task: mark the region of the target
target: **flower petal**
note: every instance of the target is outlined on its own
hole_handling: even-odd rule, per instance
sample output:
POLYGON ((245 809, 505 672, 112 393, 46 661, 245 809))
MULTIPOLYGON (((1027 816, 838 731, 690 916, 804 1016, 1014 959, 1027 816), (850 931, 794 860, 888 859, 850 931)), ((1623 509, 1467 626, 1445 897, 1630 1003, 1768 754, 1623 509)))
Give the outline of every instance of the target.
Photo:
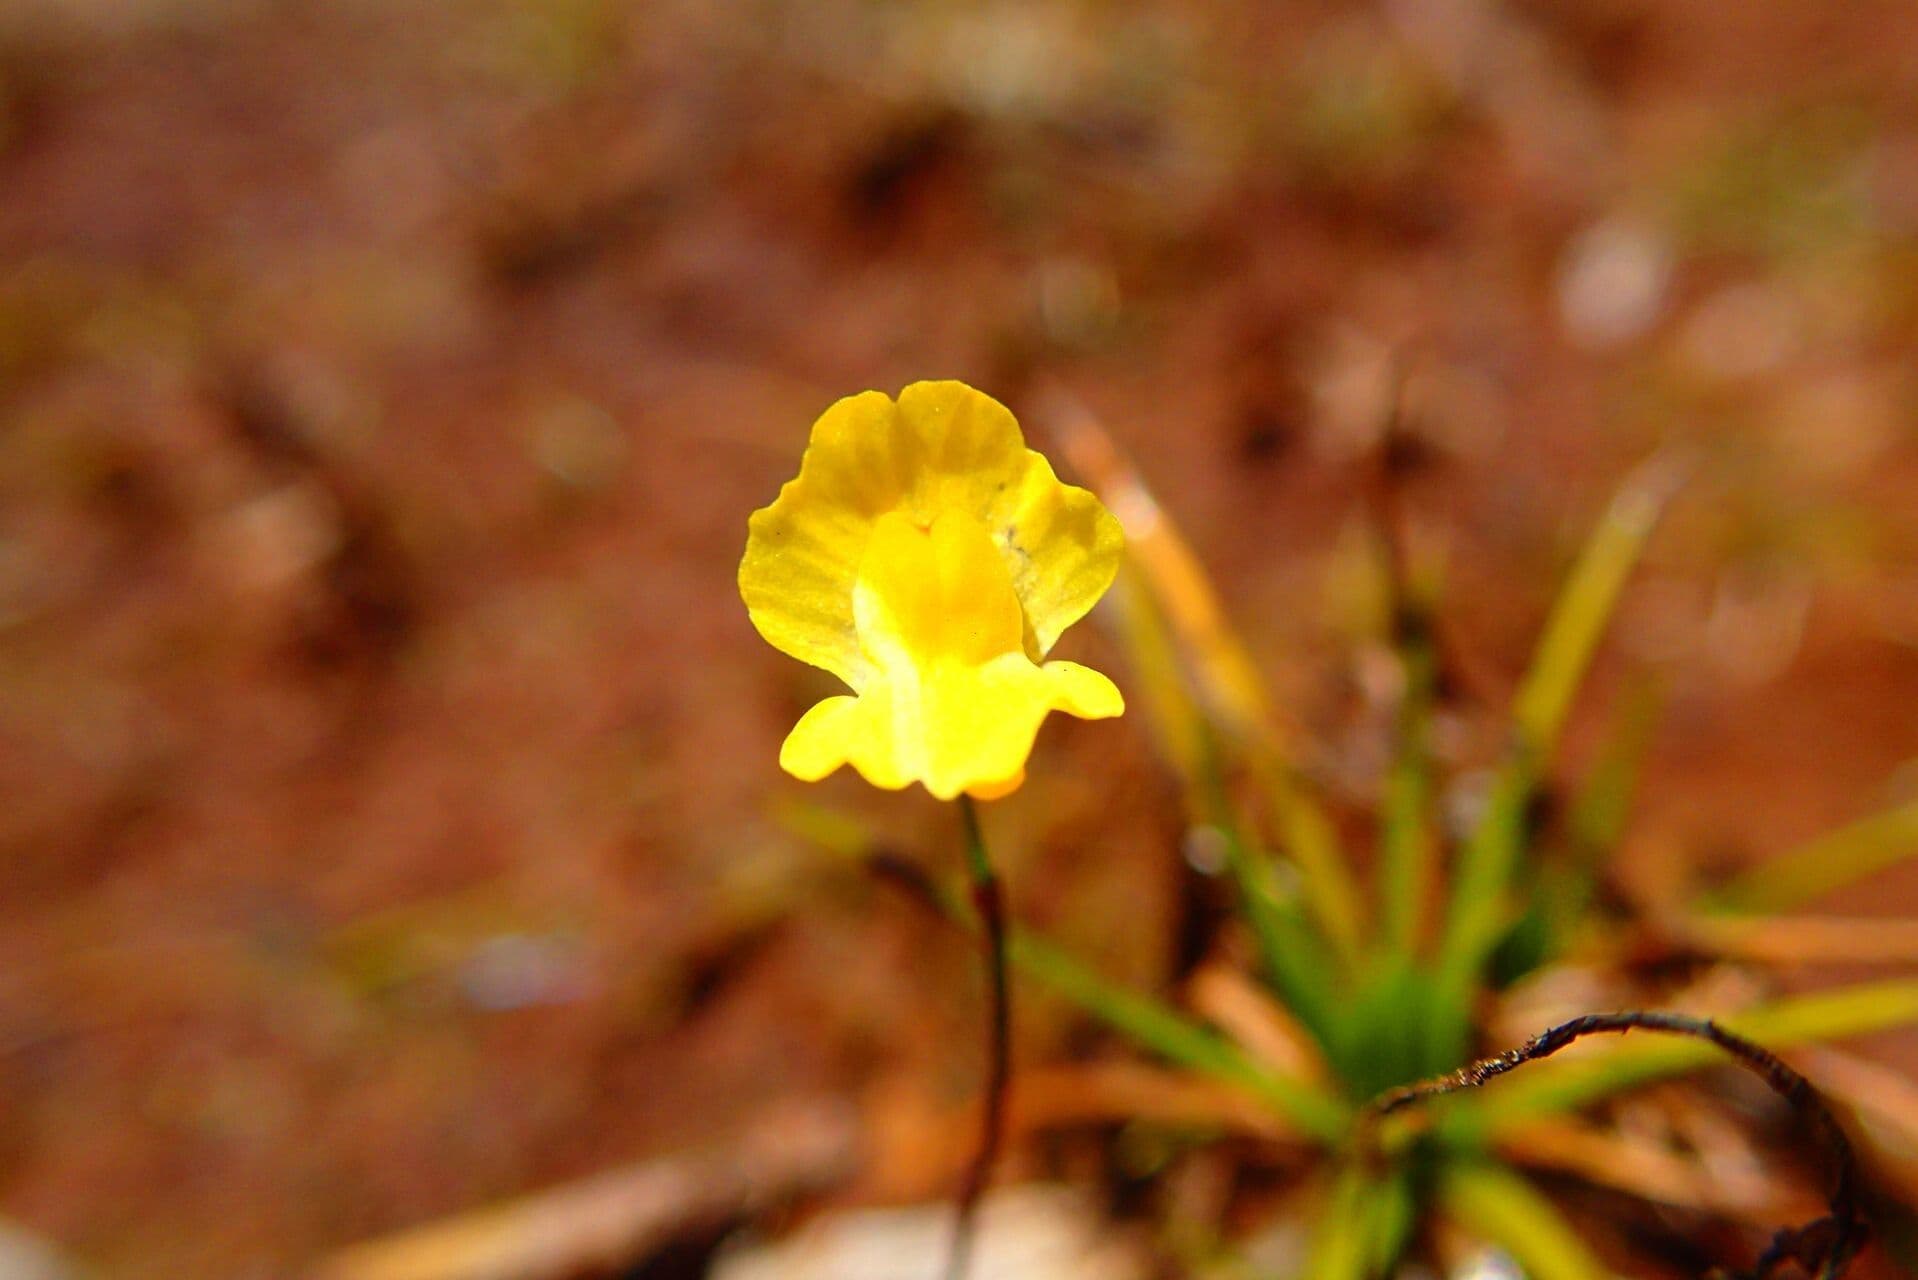
POLYGON ((1040 727, 1048 713, 1059 709, 1083 718, 1105 718, 1121 714, 1124 702, 1110 680, 1098 672, 1066 662, 1038 667, 1021 652, 1006 654, 979 668, 944 667, 926 689, 924 782, 930 792, 943 800, 974 789, 989 797, 1017 786, 1040 727))
POLYGON ((1064 630, 1088 611, 1115 575, 1123 545, 1119 524, 1088 491, 1060 483, 1043 456, 1026 449, 1017 422, 999 402, 959 382, 920 382, 907 387, 896 402, 872 391, 836 402, 815 424, 799 476, 784 487, 776 501, 753 515, 738 583, 754 623, 769 643, 796 658, 833 672, 858 690, 875 674, 874 662, 859 646, 853 589, 877 519, 896 510, 929 529, 943 510, 965 511, 983 522, 1004 560, 1023 615, 1024 648, 1035 660, 1046 653, 1064 630))
POLYGON ((863 686, 872 666, 860 649, 852 617, 851 588, 877 514, 893 505, 893 496, 877 487, 871 477, 896 475, 896 464, 886 458, 882 469, 862 474, 859 461, 897 438, 894 404, 884 393, 868 392, 838 401, 815 423, 799 476, 785 485, 776 500, 750 517, 748 540, 737 581, 753 623, 769 644, 795 658, 834 673, 855 689, 863 686))
POLYGON ((1085 615, 1112 584, 1123 555, 1123 534, 1118 521, 1090 491, 1059 482, 1046 458, 1035 452, 1028 452, 1029 464, 1021 483, 1001 497, 988 520, 995 528, 1004 530, 1005 546, 1012 556, 1014 586, 1026 614, 1030 634, 1027 649, 1036 659, 1048 653, 1063 632, 1085 615))
POLYGON ((791 733, 781 753, 781 765, 804 780, 816 780, 849 762, 874 785, 894 789, 919 780, 937 797, 949 799, 968 791, 984 796, 1001 795, 1019 785, 1039 726, 1053 709, 1088 718, 1116 717, 1124 708, 1118 690, 1100 673, 1067 661, 1036 666, 1021 645, 1021 615, 1003 556, 979 519, 948 507, 925 530, 904 513, 887 513, 877 521, 853 591, 859 641, 876 666, 856 698, 831 698, 812 708, 791 733))
POLYGON ((1088 720, 1121 715, 1124 701, 1115 686, 1103 674, 1068 662, 1034 666, 1022 653, 1010 653, 981 668, 948 663, 931 671, 915 696, 901 696, 901 687, 887 676, 877 676, 860 695, 829 698, 811 708, 790 733, 780 753, 780 766, 803 781, 817 781, 849 763, 872 785, 895 791, 917 781, 942 800, 966 793, 991 800, 1018 788, 1038 731, 1046 716, 1056 709, 1088 720))
POLYGON ((1123 534, 1118 522, 1089 490, 1061 483, 1043 455, 1026 448, 1016 420, 998 401, 960 382, 913 383, 899 395, 898 414, 912 434, 926 443, 926 457, 935 463, 913 498, 923 523, 944 506, 956 506, 980 516, 1005 554, 1028 625, 1027 650, 1035 659, 1045 656, 1067 628, 1084 616, 1113 582, 1123 551, 1123 534))

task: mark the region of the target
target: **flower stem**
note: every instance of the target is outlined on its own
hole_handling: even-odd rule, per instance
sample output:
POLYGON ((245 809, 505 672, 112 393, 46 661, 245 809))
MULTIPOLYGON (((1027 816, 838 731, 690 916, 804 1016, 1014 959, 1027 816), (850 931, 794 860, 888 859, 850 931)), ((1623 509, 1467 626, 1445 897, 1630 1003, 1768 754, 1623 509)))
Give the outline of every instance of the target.
POLYGON ((980 923, 989 984, 988 1071, 979 1146, 957 1194, 954 1232, 946 1270, 947 1280, 964 1280, 971 1254, 978 1207, 997 1157, 1002 1137, 1010 1076, 1010 1002, 1007 969, 1006 925, 1003 892, 988 855, 975 802, 963 793, 957 801, 965 831, 966 858, 974 909, 980 923))

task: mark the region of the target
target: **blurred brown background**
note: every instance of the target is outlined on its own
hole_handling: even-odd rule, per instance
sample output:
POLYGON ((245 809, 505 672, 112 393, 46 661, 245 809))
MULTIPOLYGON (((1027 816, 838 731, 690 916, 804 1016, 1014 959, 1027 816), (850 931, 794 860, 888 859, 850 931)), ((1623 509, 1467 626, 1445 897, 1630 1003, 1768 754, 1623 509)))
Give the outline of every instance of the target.
MULTIPOLYGON (((0 28, 0 1212, 114 1275, 273 1276, 352 1240, 737 1130, 779 1097, 914 1091, 956 1107, 976 1084, 967 955, 807 837, 839 812, 931 862, 952 855, 951 817, 920 794, 879 798, 846 777, 808 790, 777 773, 779 738, 830 682, 758 641, 732 588, 747 515, 793 473, 811 418, 840 394, 953 375, 1007 400, 1040 444, 1061 391, 1098 412, 1194 539, 1293 715, 1337 749, 1365 676, 1353 644, 1363 468, 1389 363, 1407 367, 1420 528, 1448 548, 1448 617, 1489 708, 1500 706, 1577 535, 1628 466, 1666 442, 1690 449, 1695 476, 1629 599, 1591 707, 1631 668, 1661 670, 1671 697, 1631 852, 1648 878, 1770 853, 1918 787, 1918 6, 1697 0, 745 3, 686 0, 6 0, 0 28)), ((1123 974, 1158 972, 1177 856, 1173 795, 1136 721, 1047 728, 1026 791, 997 807, 1018 903, 1123 974)), ((1911 910, 1911 869, 1847 903, 1865 913, 1911 910)), ((1066 649, 1127 679, 1110 639, 1085 626, 1066 649)), ((1038 1011, 1020 1045, 1034 1059, 1068 1032, 1038 1011)))

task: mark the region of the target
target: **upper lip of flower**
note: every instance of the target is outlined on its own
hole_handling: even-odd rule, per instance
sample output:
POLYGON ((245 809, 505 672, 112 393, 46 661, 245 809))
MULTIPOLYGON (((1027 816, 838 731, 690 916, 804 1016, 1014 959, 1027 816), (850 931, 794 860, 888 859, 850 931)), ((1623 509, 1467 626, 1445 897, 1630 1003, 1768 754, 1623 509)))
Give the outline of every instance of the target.
POLYGON ((754 514, 739 577, 741 593, 762 636, 782 651, 834 673, 871 700, 855 719, 839 699, 820 704, 795 730, 782 761, 797 774, 821 776, 847 759, 878 785, 901 786, 918 779, 941 794, 1016 784, 1016 777, 972 775, 1020 771, 1033 734, 1050 708, 1085 716, 1117 715, 1123 703, 1104 677, 1071 664, 1039 664, 1056 640, 1111 584, 1123 546, 1118 523, 1090 492, 1059 482, 1044 458, 1026 447, 1012 414, 990 398, 958 382, 921 382, 905 388, 897 401, 873 391, 839 401, 817 421, 799 473, 770 506, 754 514), (944 676, 936 697, 921 697, 927 672, 956 663, 971 676, 944 676), (794 745, 818 747, 829 723, 831 748, 797 761, 794 745), (971 704, 942 702, 969 680, 971 704))

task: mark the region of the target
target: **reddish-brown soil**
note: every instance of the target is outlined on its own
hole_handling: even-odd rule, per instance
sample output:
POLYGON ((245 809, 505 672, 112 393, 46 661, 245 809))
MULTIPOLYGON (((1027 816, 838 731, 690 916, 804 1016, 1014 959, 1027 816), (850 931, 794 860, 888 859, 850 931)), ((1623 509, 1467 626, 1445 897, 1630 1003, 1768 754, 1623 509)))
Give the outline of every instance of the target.
MULTIPOLYGON (((1394 349, 1415 369, 1419 532, 1446 560, 1452 637, 1492 710, 1512 683, 1574 540, 1630 465, 1666 442, 1689 449, 1694 476, 1626 606, 1573 754, 1626 671, 1655 666, 1671 696, 1630 851, 1642 874, 1756 858, 1911 792, 1918 760, 1918 6, 1685 0, 992 6, 477 0, 460 3, 30 0, 0 8, 0 1211, 119 1275, 272 1275, 344 1242, 729 1131, 776 1097, 854 1090, 899 1071, 956 1101, 975 1080, 967 956, 796 832, 794 805, 850 811, 906 851, 950 858, 949 817, 922 796, 876 797, 845 778, 807 790, 776 771, 780 735, 829 682, 758 641, 732 588, 747 516, 792 473, 811 418, 841 393, 960 376, 1008 400, 1043 442, 1048 394, 1065 388, 1102 415, 1192 537, 1288 709, 1338 755, 1357 734, 1351 630, 1368 378, 1394 349)), ((1135 977, 1158 971, 1176 861, 1172 797, 1140 719, 1047 728, 1027 791, 994 809, 1019 903, 1135 977)), ((1914 867, 1843 904, 1889 914, 1918 902, 1914 867)), ((1066 648, 1125 674, 1113 639, 1088 626, 1066 648)))

